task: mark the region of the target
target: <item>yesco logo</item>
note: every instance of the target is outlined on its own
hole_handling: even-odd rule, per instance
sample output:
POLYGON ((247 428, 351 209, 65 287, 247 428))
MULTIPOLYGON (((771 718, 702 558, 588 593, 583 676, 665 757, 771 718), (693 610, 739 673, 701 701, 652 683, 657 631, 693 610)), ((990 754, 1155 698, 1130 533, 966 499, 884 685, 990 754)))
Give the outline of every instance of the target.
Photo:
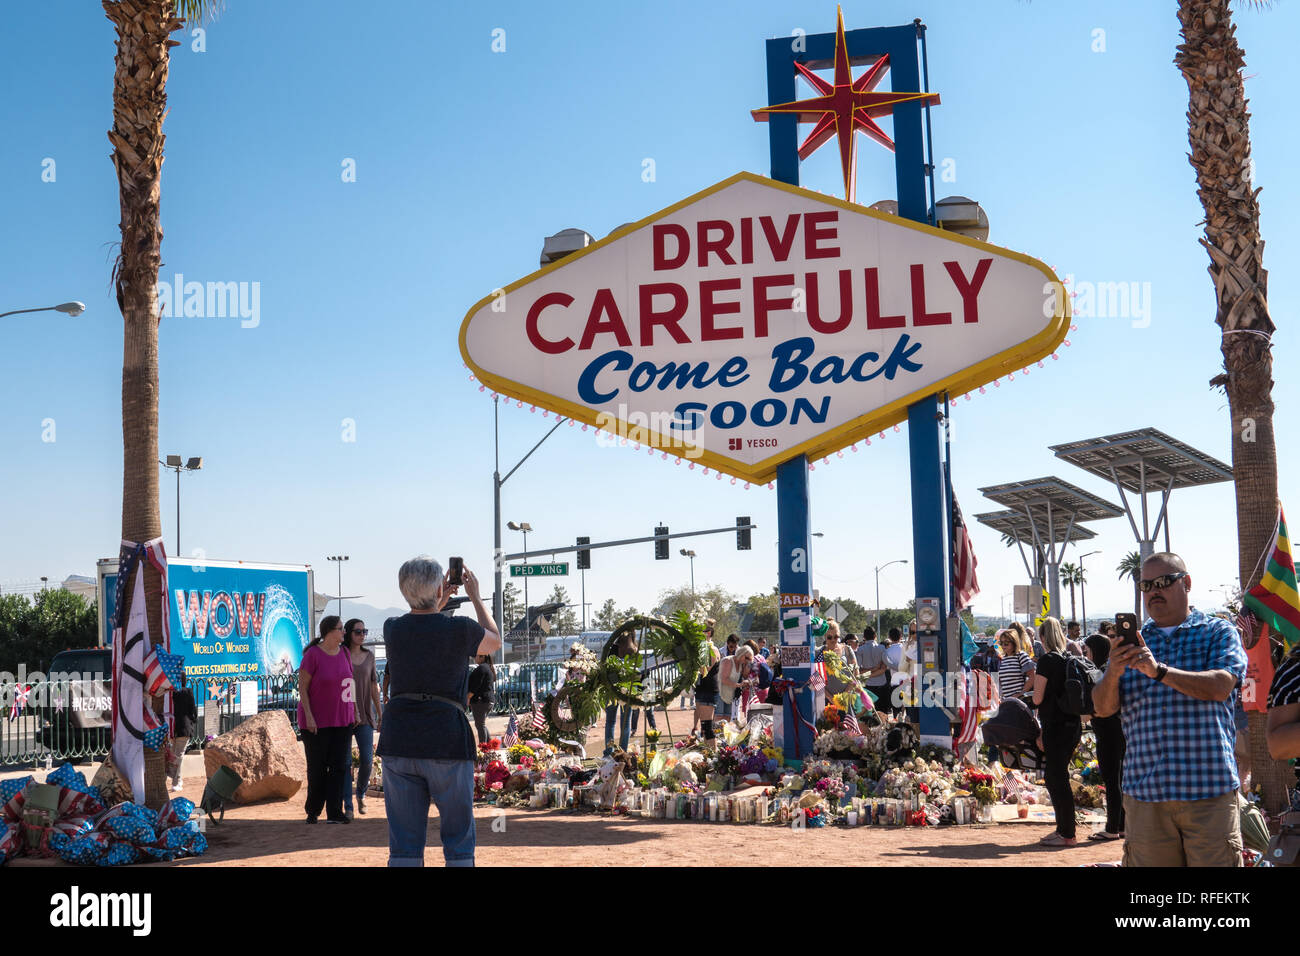
POLYGON ((228 638, 237 628, 239 637, 255 636, 261 634, 266 593, 238 592, 187 591, 179 588, 174 592, 182 637, 205 639, 210 627, 214 637, 220 639, 228 638))
POLYGON ((134 936, 148 936, 151 931, 151 893, 82 893, 75 884, 68 893, 58 893, 51 896, 50 926, 61 928, 106 927, 131 927, 134 936))

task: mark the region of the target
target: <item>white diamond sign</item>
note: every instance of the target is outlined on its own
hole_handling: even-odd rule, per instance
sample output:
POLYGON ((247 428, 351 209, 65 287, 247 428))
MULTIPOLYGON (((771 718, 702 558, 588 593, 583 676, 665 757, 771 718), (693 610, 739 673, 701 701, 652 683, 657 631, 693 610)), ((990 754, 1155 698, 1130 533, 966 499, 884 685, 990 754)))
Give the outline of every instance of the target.
POLYGON ((1027 256, 748 173, 740 173, 483 298, 466 316, 460 332, 461 355, 483 383, 496 391, 750 481, 768 481, 780 463, 800 455, 823 457, 905 419, 908 405, 936 392, 966 392, 1053 353, 1069 330, 1068 298, 1049 267, 1027 256))

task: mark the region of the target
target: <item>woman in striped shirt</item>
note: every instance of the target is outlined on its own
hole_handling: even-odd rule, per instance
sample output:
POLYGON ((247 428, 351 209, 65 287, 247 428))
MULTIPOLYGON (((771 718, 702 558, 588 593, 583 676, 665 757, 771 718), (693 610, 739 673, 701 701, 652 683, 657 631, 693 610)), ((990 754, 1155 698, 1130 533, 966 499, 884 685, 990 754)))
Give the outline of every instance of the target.
POLYGON ((998 643, 1002 653, 997 674, 999 694, 1003 700, 1012 697, 1022 697, 1027 693, 1026 688, 1032 689, 1036 669, 1033 659, 1027 651, 1028 637, 1023 627, 1016 622, 998 636, 998 643))
POLYGON ((1268 697, 1267 742, 1270 754, 1277 761, 1300 756, 1300 652, 1295 652, 1285 658, 1275 672, 1268 697))

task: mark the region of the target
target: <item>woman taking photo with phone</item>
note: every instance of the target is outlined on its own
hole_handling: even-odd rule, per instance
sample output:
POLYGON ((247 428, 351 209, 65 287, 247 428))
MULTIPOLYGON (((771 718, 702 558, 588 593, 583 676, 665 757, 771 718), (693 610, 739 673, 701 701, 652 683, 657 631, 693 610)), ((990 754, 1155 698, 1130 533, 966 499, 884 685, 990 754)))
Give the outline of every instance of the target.
POLYGON ((447 867, 473 867, 475 846, 473 799, 475 744, 465 705, 468 694, 467 658, 494 654, 502 645, 497 629, 481 597, 478 580, 466 567, 462 582, 478 622, 440 613, 460 582, 447 582, 439 562, 423 555, 400 566, 397 585, 412 610, 403 616, 388 619, 384 626, 389 697, 378 753, 383 759, 384 794, 389 833, 389 866, 423 867, 430 801, 438 808, 444 859, 447 867))
POLYGON ((350 656, 343 648, 344 628, 340 617, 331 615, 321 619, 319 626, 320 634, 304 652, 298 674, 299 694, 298 722, 307 761, 308 787, 305 809, 307 824, 316 824, 322 809, 326 810, 328 823, 350 823, 343 810, 350 769, 350 744, 355 716, 353 694, 344 692, 354 679, 350 656))

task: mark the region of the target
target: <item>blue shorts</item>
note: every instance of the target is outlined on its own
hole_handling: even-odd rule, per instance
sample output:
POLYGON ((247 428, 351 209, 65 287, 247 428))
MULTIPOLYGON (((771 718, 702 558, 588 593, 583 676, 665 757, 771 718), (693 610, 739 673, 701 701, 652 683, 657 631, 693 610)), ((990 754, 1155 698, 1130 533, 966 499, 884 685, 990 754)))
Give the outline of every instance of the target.
POLYGON ((701 690, 696 690, 695 695, 696 705, 717 706, 719 698, 717 691, 701 690))

